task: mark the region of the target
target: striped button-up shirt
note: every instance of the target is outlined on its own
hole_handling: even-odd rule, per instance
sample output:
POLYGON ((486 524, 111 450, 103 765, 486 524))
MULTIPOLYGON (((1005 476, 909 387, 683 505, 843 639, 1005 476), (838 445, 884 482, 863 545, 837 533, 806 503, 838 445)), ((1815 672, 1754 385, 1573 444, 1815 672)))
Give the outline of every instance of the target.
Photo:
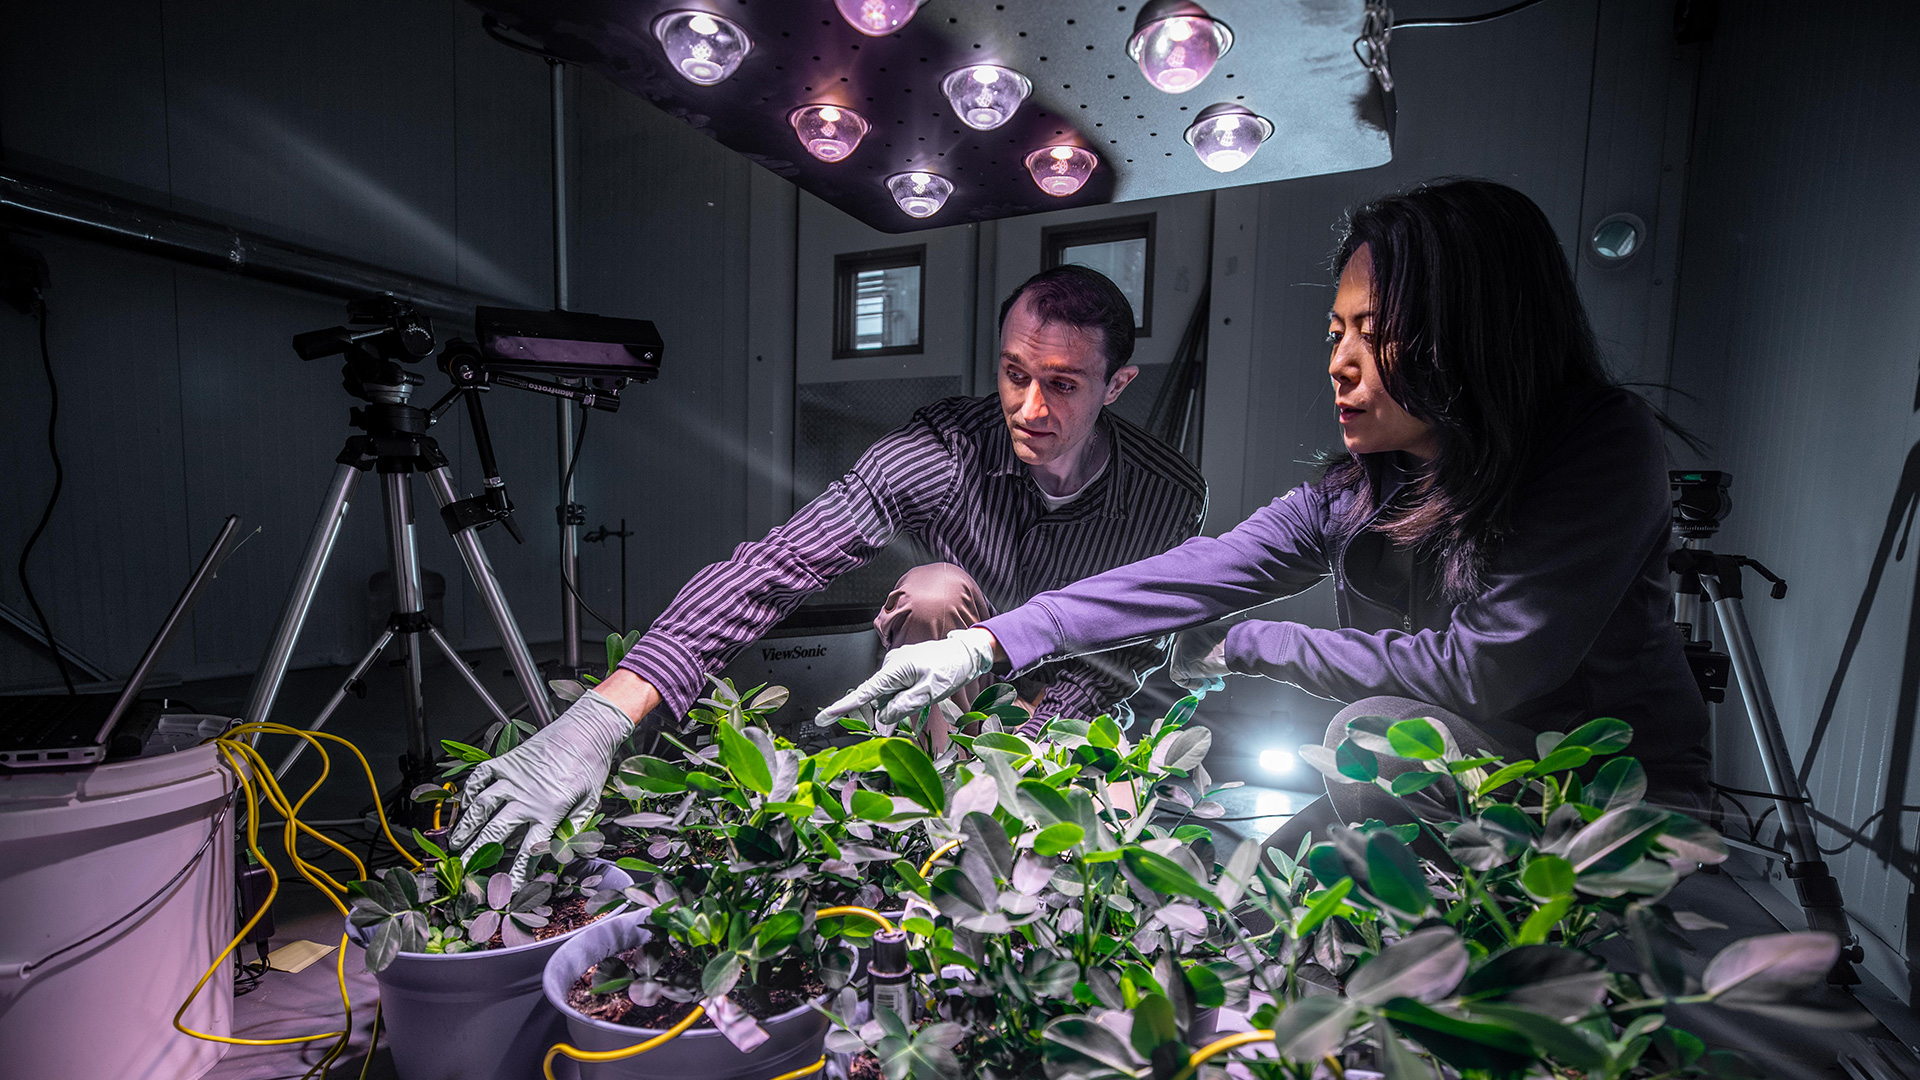
MULTIPOLYGON (((814 592, 874 557, 900 534, 912 536, 927 551, 968 571, 996 610, 1007 611, 1040 593, 1164 551, 1198 534, 1206 508, 1206 483, 1189 462, 1138 427, 1105 411, 1099 421, 1110 438, 1110 460, 1101 475, 1073 502, 1049 512, 1028 467, 1017 458, 997 396, 945 399, 921 409, 907 424, 872 444, 852 470, 763 539, 738 545, 731 558, 698 571, 620 664, 654 685, 673 714, 681 716, 706 685, 706 679, 814 592)), ((1116 710, 1165 659, 1167 637, 1112 651, 1054 663, 1038 673, 1046 685, 1036 715, 1085 717, 1116 710)))

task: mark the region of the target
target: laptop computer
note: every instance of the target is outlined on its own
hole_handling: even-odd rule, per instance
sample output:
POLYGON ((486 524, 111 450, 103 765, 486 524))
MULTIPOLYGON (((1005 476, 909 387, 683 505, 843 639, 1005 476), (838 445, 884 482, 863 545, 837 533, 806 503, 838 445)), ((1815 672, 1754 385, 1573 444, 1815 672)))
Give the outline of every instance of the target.
MULTIPOLYGON (((238 543, 239 517, 229 515, 220 532, 117 696, 102 694, 37 694, 0 697, 0 765, 16 768, 61 767, 100 763, 108 758, 110 736, 139 714, 135 704, 156 662, 186 620, 187 613, 238 543)), ((147 719, 158 719, 156 708, 147 719)))

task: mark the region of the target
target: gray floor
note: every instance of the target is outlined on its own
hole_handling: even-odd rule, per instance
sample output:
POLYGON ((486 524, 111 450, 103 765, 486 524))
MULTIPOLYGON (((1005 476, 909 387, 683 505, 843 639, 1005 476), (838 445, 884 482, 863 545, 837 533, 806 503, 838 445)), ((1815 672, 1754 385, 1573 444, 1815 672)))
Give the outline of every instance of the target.
MULTIPOLYGON (((1906 1053, 1892 1031, 1880 1026, 1861 1032, 1817 1031, 1769 1023, 1751 1015, 1700 1008, 1673 1019, 1715 1045, 1739 1049, 1782 1080, 1843 1080, 1847 1075, 1836 1062, 1843 1053, 1862 1053, 1865 1039, 1882 1039, 1895 1056, 1906 1053)), ((255 990, 235 1001, 235 1034, 261 1038, 334 1028, 342 1014, 331 956, 296 974, 270 972, 255 990)), ((1676 908, 1695 911, 1727 926, 1726 930, 1695 933, 1697 951, 1685 959, 1696 976, 1719 947, 1737 938, 1782 930, 1781 922, 1751 895, 1733 873, 1694 875, 1669 900, 1676 908)), ((327 728, 363 748, 383 789, 398 781, 397 756, 405 749, 405 733, 398 728, 399 672, 382 667, 370 675, 366 699, 351 698, 327 728)), ((365 1049, 378 988, 361 963, 360 951, 349 946, 346 963, 348 986, 355 1005, 353 1046, 329 1071, 334 1077, 396 1077, 384 1043, 367 1062, 365 1049)), ((1215 828, 1239 836, 1264 837, 1312 797, 1304 791, 1248 786, 1220 794, 1227 815, 1215 828)), ((285 882, 276 909, 275 947, 300 938, 330 945, 339 942, 340 917, 312 887, 297 879, 285 882)), ((429 668, 426 692, 433 738, 467 738, 486 725, 486 716, 449 666, 429 668)), ((302 1077, 326 1049, 321 1043, 314 1048, 235 1048, 208 1076, 214 1080, 276 1080, 302 1077)), ((344 670, 293 672, 274 719, 303 726, 338 686, 344 670)), ((305 819, 358 818, 372 800, 364 779, 342 776, 343 759, 336 757, 334 774, 302 813, 305 819)), ((169 693, 206 713, 237 712, 243 707, 249 680, 236 678, 185 685, 169 693)), ((1908 1040, 1920 1040, 1920 1023, 1884 989, 1870 984, 1859 993, 1908 1040)), ((509 705, 519 697, 497 653, 470 656, 477 675, 509 705)), ((285 781, 289 789, 304 788, 318 773, 316 760, 302 760, 285 781)), ((283 747, 268 752, 276 763, 283 747)))

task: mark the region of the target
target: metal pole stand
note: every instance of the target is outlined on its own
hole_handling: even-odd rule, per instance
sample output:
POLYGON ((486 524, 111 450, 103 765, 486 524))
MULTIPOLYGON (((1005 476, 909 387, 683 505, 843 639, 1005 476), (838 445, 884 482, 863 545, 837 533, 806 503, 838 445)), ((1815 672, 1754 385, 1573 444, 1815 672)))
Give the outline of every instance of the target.
MULTIPOLYGON (((401 759, 400 805, 414 786, 433 779, 432 746, 427 733, 421 659, 426 641, 441 651, 498 721, 509 716, 472 673, 424 611, 410 474, 425 472, 447 526, 494 623, 520 687, 540 725, 554 717, 546 689, 476 532, 512 509, 498 480, 477 399, 468 399, 488 483, 488 493, 469 500, 457 500, 447 459, 427 430, 436 414, 460 394, 479 391, 455 389, 432 412, 409 404, 412 388, 423 380, 412 373, 387 368, 384 383, 359 380, 351 359, 347 371, 348 388, 371 403, 350 410, 350 423, 365 433, 348 438, 276 630, 255 682, 245 719, 253 723, 270 716, 360 476, 371 469, 380 475, 396 604, 383 634, 357 664, 307 730, 320 730, 350 692, 364 697, 364 674, 397 637, 402 643, 401 663, 406 669, 404 708, 409 750, 401 759)), ((307 745, 301 740, 275 771, 282 776, 307 745)))
POLYGON ((1688 652, 1710 702, 1723 700, 1726 677, 1725 661, 1729 659, 1746 707, 1769 786, 1781 818, 1785 851, 1766 854, 1783 857, 1786 873, 1793 880, 1810 929, 1835 934, 1843 947, 1827 979, 1834 986, 1852 986, 1862 981, 1852 966, 1863 961, 1865 952, 1850 927, 1839 886, 1822 859, 1804 791, 1799 784, 1793 761, 1743 609, 1742 569, 1750 568, 1772 583, 1771 597, 1782 600, 1788 584, 1755 560, 1739 555, 1720 554, 1700 547, 1698 537, 1688 537, 1669 557, 1670 569, 1680 577, 1676 592, 1676 615, 1686 635, 1688 652), (1727 651, 1724 657, 1693 637, 1702 594, 1713 606, 1727 651), (1718 688, 1711 682, 1717 666, 1718 688))

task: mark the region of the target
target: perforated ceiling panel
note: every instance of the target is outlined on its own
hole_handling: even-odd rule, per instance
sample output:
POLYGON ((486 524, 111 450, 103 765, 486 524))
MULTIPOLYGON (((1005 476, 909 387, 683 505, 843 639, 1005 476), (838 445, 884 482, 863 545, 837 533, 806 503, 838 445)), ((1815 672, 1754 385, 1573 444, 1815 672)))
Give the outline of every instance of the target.
POLYGON ((1125 53, 1139 4, 1072 0, 930 0, 906 26, 886 37, 867 37, 846 24, 830 0, 475 0, 497 20, 497 35, 591 68, 876 229, 893 232, 1371 167, 1390 161, 1391 106, 1353 55, 1364 0, 1203 0, 1207 12, 1232 28, 1233 45, 1202 84, 1181 95, 1154 89, 1125 53), (671 66, 650 28, 662 12, 694 9, 724 16, 744 28, 754 45, 733 75, 714 86, 696 85, 671 66), (979 132, 960 122, 940 89, 944 75, 981 62, 1004 65, 1032 79, 1033 94, 1006 125, 979 132), (1216 173, 1202 164, 1182 136, 1200 110, 1218 102, 1243 106, 1272 121, 1275 131, 1250 162, 1234 172, 1216 173), (871 120, 872 130, 849 156, 831 164, 809 156, 787 121, 791 109, 816 102, 856 110, 871 120), (1101 159, 1084 188, 1062 199, 1041 192, 1022 164, 1028 152, 1057 143, 1085 147, 1101 159), (907 216, 893 203, 884 178, 915 170, 939 174, 955 185, 946 207, 922 220, 907 216))

